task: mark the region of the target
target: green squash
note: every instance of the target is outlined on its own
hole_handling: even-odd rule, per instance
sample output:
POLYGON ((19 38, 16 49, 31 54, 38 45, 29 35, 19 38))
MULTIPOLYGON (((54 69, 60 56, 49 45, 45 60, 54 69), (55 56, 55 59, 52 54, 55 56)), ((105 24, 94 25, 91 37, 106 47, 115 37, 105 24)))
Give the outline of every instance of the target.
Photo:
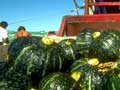
POLYGON ((29 38, 25 37, 21 37, 21 38, 16 39, 12 41, 8 49, 9 58, 9 62, 14 62, 12 61, 16 59, 16 58, 19 54, 23 48, 30 45, 30 41, 29 38))
POLYGON ((15 61, 13 69, 17 72, 30 77, 35 85, 38 84, 39 80, 46 75, 52 72, 59 71, 66 71, 64 70, 68 68, 64 68, 68 61, 64 58, 65 53, 62 47, 60 47, 57 43, 49 41, 49 39, 47 40, 46 41, 47 37, 43 37, 41 41, 41 44, 37 45, 38 44, 31 46, 25 47, 18 56, 16 60, 15 61), (44 40, 45 38, 44 42, 45 41, 43 44, 43 38, 44 40))
POLYGON ((106 86, 107 90, 120 90, 120 84, 119 86, 120 82, 120 77, 117 76, 117 75, 111 74, 113 75, 106 77, 108 78, 106 86))
MULTIPOLYGON (((4 60, 0 60, 0 81, 4 79, 6 75, 6 71, 7 73, 9 71, 8 62, 7 62, 4 60)), ((1 90, 1 89, 0 88, 0 90, 1 90)))
POLYGON ((30 79, 28 78, 30 77, 27 77, 18 73, 14 71, 9 69, 9 71, 5 72, 4 76, 0 81, 0 90, 30 90, 32 88, 32 84, 30 79))
POLYGON ((4 60, 0 60, 0 75, 6 71, 7 71, 7 67, 8 63, 4 60))
POLYGON ((86 28, 82 30, 79 35, 77 35, 76 39, 76 43, 78 47, 79 52, 82 57, 88 57, 89 55, 89 47, 91 43, 93 40, 93 34, 95 31, 95 30, 90 28, 86 28))
MULTIPOLYGON (((102 90, 102 86, 106 84, 105 82, 107 81, 105 77, 104 79, 104 74, 100 72, 98 72, 97 64, 98 66, 99 62, 97 62, 93 63, 95 64, 89 62, 92 62, 88 60, 90 59, 88 58, 81 58, 81 59, 74 62, 70 69, 70 71, 71 77, 75 79, 79 84, 82 89, 83 90, 102 90)), ((94 59, 93 60, 94 62, 94 59)))
POLYGON ((110 30, 106 30, 102 32, 101 31, 101 35, 93 40, 93 41, 90 45, 90 53, 89 54, 91 55, 88 55, 92 58, 98 58, 101 62, 114 61, 119 58, 120 51, 119 53, 120 49, 119 51, 120 43, 120 33, 117 31, 110 30))
POLYGON ((36 44, 38 44, 39 40, 40 42, 40 37, 36 37, 35 36, 31 37, 21 37, 14 40, 10 43, 8 50, 8 58, 9 64, 12 64, 12 66, 14 62, 17 57, 20 53, 24 47, 30 46, 36 44))
POLYGON ((105 36, 108 34, 109 37, 113 37, 117 40, 120 40, 120 32, 116 30, 106 30, 102 31, 102 34, 100 35, 105 36))
POLYGON ((75 80, 70 77, 69 75, 65 74, 58 72, 60 73, 56 72, 58 73, 52 73, 48 75, 41 80, 39 85, 38 90, 81 90, 79 86, 75 81, 75 80))
POLYGON ((107 79, 106 85, 104 85, 103 90, 120 90, 120 84, 119 86, 120 82, 120 60, 116 60, 118 61, 114 62, 114 64, 110 66, 113 68, 109 69, 110 70, 106 72, 106 76, 105 76, 107 79))
POLYGON ((78 50, 76 43, 76 40, 74 39, 64 39, 62 40, 57 44, 61 45, 61 48, 62 46, 65 52, 66 59, 73 61, 77 59, 78 59, 79 55, 77 50, 78 50))
POLYGON ((120 84, 119 86, 120 80, 120 62, 119 58, 116 62, 108 62, 102 63, 96 60, 97 59, 82 58, 81 59, 74 62, 70 69, 70 71, 71 77, 75 79, 80 85, 82 89, 83 90, 120 90, 120 84))

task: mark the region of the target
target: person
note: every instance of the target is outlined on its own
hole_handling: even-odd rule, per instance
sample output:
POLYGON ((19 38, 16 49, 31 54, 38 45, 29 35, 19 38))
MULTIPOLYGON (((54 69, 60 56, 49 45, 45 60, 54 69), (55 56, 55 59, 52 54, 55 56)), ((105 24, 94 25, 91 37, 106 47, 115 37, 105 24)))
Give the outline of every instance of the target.
POLYGON ((0 45, 4 45, 9 43, 8 34, 7 30, 6 29, 8 25, 9 24, 5 21, 1 21, 0 24, 0 45))
MULTIPOLYGON (((95 13, 98 14, 106 14, 107 12, 106 7, 104 6, 96 6, 95 9, 95 13)), ((104 2, 104 0, 94 0, 97 2, 104 2)))
POLYGON ((48 36, 56 36, 56 35, 55 31, 49 31, 48 34, 48 36))
POLYGON ((24 37, 31 37, 31 33, 27 32, 25 27, 23 26, 19 26, 17 30, 18 31, 15 35, 15 38, 24 37))
POLYGON ((56 32, 54 31, 49 31, 48 33, 48 37, 55 41, 57 44, 60 40, 60 37, 57 37, 56 32))

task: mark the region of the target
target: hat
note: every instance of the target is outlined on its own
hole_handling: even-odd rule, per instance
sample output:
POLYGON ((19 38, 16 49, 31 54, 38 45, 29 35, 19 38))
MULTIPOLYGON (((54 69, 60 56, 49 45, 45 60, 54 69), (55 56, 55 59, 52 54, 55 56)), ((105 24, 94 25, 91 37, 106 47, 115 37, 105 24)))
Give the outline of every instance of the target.
POLYGON ((1 27, 6 28, 8 25, 9 24, 5 21, 1 21, 0 24, 1 27))

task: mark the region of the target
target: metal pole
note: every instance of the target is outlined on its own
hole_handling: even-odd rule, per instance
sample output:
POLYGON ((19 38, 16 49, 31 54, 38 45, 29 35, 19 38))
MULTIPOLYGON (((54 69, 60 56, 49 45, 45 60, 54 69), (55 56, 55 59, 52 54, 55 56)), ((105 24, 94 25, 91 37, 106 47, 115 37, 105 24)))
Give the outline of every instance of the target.
POLYGON ((84 10, 84 14, 89 14, 89 0, 84 0, 85 6, 84 10))
POLYGON ((77 15, 79 15, 79 10, 78 12, 79 6, 77 2, 77 0, 73 0, 75 5, 75 10, 76 8, 77 15))

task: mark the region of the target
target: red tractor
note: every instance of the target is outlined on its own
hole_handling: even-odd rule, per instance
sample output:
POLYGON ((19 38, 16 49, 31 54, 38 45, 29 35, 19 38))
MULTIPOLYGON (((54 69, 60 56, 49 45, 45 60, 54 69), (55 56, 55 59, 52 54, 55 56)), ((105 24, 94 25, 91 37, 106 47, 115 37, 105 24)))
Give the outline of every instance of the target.
MULTIPOLYGON (((84 10, 84 15, 79 15, 79 13, 76 14, 78 15, 68 15, 64 16, 61 23, 60 28, 57 35, 60 36, 65 36, 63 35, 70 36, 74 36, 78 35, 81 30, 85 28, 93 28, 97 30, 107 30, 105 29, 110 30, 108 29, 120 30, 120 0, 85 0, 84 3, 85 1, 84 10)), ((77 0, 73 0, 75 1, 77 0)), ((76 5, 76 2, 75 3, 76 5)))

